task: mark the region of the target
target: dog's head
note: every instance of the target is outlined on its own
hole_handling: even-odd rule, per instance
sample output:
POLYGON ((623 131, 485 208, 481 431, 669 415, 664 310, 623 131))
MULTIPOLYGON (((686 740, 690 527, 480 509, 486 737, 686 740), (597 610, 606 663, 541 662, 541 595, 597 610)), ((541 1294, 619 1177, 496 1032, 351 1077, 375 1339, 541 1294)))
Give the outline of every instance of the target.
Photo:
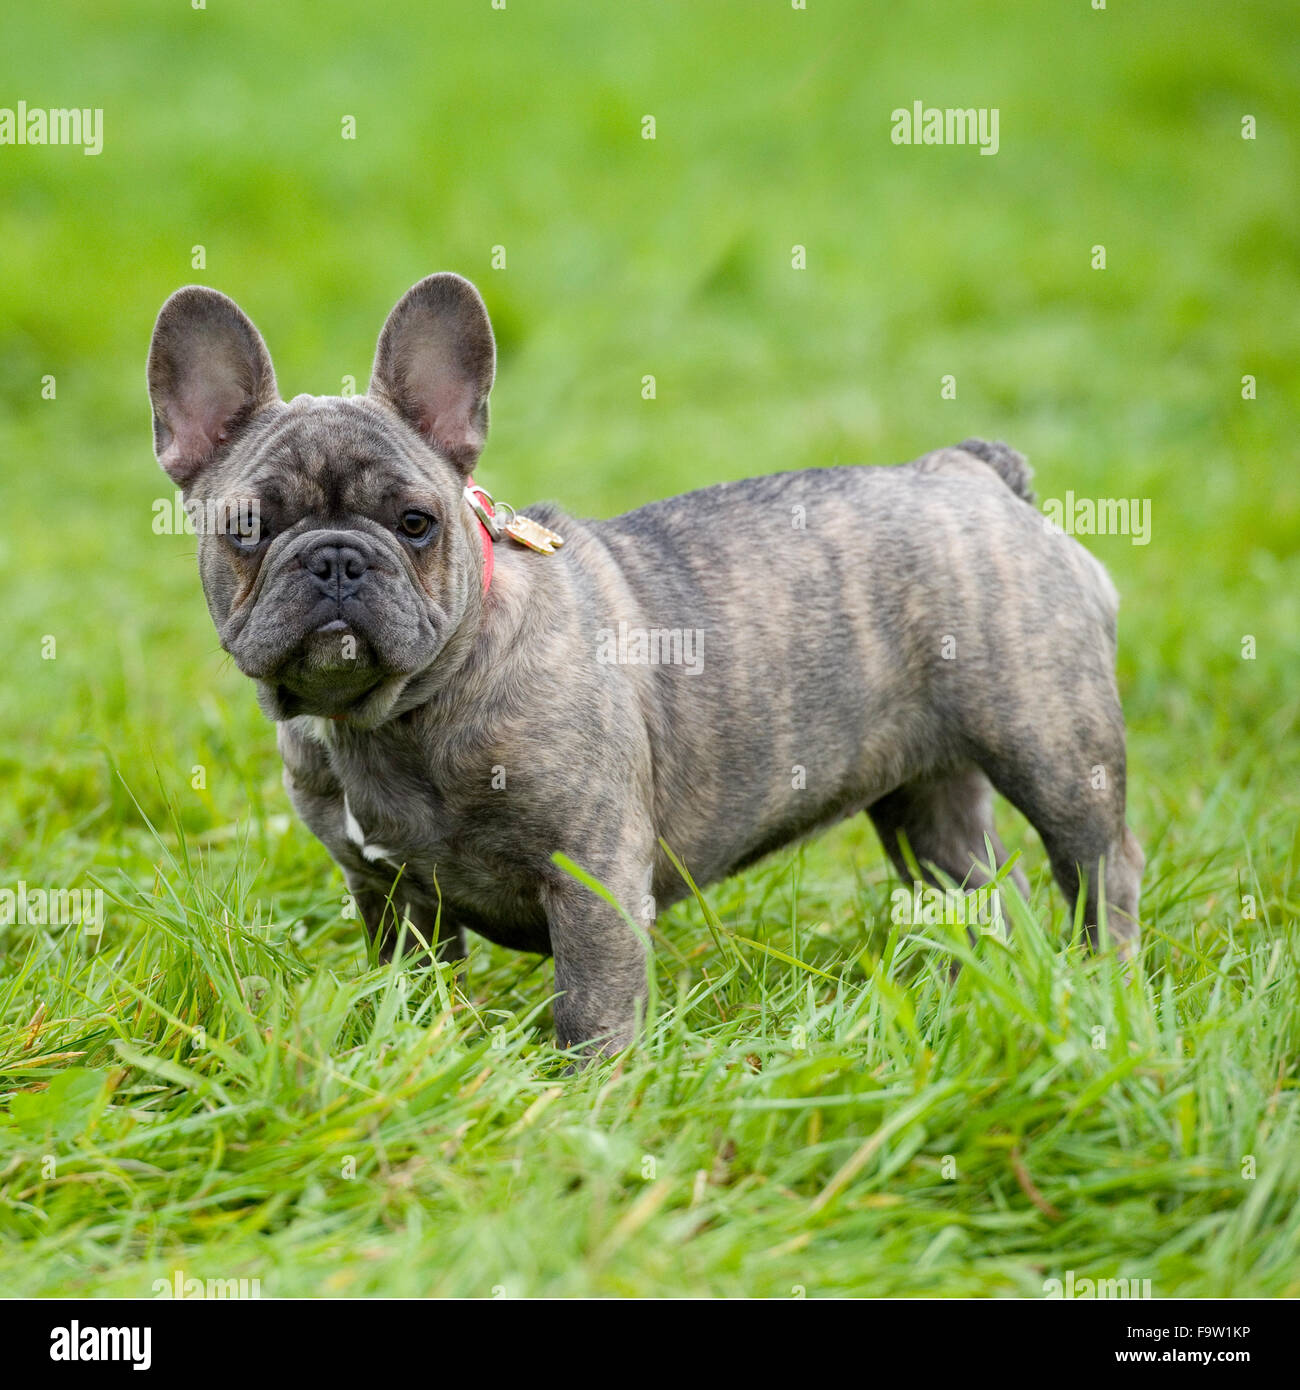
POLYGON ((496 354, 488 315, 475 287, 457 275, 437 274, 416 284, 393 309, 381 333, 367 396, 280 399, 270 356, 256 327, 232 300, 210 288, 190 287, 175 292, 160 310, 147 362, 155 446, 160 465, 181 489, 197 531, 202 585, 223 646, 243 672, 258 681, 262 707, 277 721, 302 714, 347 718, 369 728, 407 706, 480 613, 482 556, 476 522, 463 497, 464 485, 485 441, 496 354))

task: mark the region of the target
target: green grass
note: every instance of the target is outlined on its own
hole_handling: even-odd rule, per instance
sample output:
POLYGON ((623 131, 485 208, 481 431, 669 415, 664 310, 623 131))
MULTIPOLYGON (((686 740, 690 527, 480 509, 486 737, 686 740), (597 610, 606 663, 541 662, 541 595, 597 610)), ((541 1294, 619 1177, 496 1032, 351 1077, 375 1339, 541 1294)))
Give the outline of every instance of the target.
POLYGON ((1151 1278, 1154 1294, 1300 1294, 1300 740, 1300 499, 1293 409, 1300 394, 1297 20, 1288 4, 1000 5, 730 4, 430 6, 402 22, 339 3, 102 8, 86 1, 31 11, 7 26, 1 101, 105 107, 105 152, 0 147, 0 563, 6 679, 0 685, 0 886, 105 887, 105 931, 0 925, 0 1291, 147 1295, 156 1278, 260 1278, 264 1294, 1041 1294, 1047 1278, 1151 1278), (214 641, 186 538, 153 535, 151 502, 170 493, 151 458, 142 364, 154 313, 170 289, 196 278, 234 294, 266 333, 285 394, 363 383, 382 316, 410 282, 442 267, 477 279, 498 327, 501 366, 481 480, 516 506, 541 495, 598 516, 704 482, 793 466, 896 461, 972 433, 1006 438, 1032 456, 1040 494, 1150 498, 1152 543, 1089 539, 1122 590, 1120 679, 1130 726, 1130 818, 1147 851, 1144 952, 1130 970, 1079 949, 1036 840, 1016 815, 1003 818, 1034 883, 1009 942, 890 924, 891 874, 861 817, 667 914, 656 927, 656 1009, 638 1049, 573 1076, 550 1042, 551 965, 474 942, 464 990, 439 972, 372 968, 329 857, 288 814, 271 729, 214 641), (1000 154, 890 146, 889 110, 912 102, 1000 107, 1000 154))

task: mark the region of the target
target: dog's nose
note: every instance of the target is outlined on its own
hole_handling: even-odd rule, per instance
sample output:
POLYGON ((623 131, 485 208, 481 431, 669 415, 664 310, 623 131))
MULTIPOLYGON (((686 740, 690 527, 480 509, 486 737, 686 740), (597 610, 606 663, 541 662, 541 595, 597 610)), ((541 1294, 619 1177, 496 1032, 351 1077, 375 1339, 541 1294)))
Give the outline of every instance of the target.
POLYGON ((315 547, 301 559, 303 566, 316 580, 323 592, 329 596, 344 598, 354 594, 369 566, 368 560, 361 550, 349 545, 326 541, 315 547))

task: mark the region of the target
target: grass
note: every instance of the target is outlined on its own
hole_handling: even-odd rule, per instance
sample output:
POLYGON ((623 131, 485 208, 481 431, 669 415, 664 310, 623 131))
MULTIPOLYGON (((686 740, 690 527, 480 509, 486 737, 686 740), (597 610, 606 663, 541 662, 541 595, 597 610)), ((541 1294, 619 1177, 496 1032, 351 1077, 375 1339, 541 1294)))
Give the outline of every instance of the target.
POLYGON ((815 0, 809 10, 675 4, 596 15, 577 4, 442 7, 360 28, 350 6, 48 7, 8 26, 4 100, 105 107, 105 152, 0 148, 0 446, 6 678, 0 685, 0 886, 103 887, 105 931, 0 925, 0 1290, 147 1296, 158 1278, 258 1278, 264 1294, 1042 1294, 1047 1278, 1150 1278, 1154 1294, 1300 1295, 1300 952, 1300 507, 1292 407, 1300 392, 1295 185, 1296 17, 1284 3, 1068 7, 905 6, 865 19, 857 5, 815 0), (474 942, 467 981, 369 963, 329 857, 287 813, 271 730, 212 637, 186 537, 153 534, 151 504, 170 494, 150 457, 142 364, 153 314, 171 288, 196 278, 235 294, 265 331, 285 394, 363 382, 382 315, 410 282, 444 266, 480 281, 501 339, 493 434, 479 476, 515 505, 543 495, 598 516, 707 481, 813 463, 899 460, 972 433, 1007 438, 1032 456, 1041 495, 1150 498, 1152 544, 1089 538, 1122 592, 1120 679, 1130 726, 1130 818, 1148 853, 1142 954, 1129 970, 1079 947, 1036 840, 1010 811, 1003 836, 1023 849, 1033 888, 1008 941, 891 923, 892 878, 862 817, 704 893, 656 926, 656 1007, 638 1049, 572 1077, 550 1040, 550 965, 474 942), (1001 108, 1001 152, 891 147, 889 110, 914 100, 1001 108))
POLYGON ((541 1029, 546 978, 534 961, 498 952, 467 998, 444 970, 364 969, 352 938, 332 923, 262 922, 251 879, 163 836, 156 883, 108 885, 137 931, 131 941, 71 960, 52 940, 37 943, 4 992, 6 1019, 40 979, 45 1011, 0 1039, 11 1085, 54 1077, 47 1091, 24 1090, 7 1131, 5 1274, 30 1291, 141 1295, 160 1277, 259 1278, 264 1294, 834 1294, 1041 1294, 1045 1277, 1150 1278, 1157 1293, 1293 1293, 1299 1232, 1300 1137, 1290 1075, 1296 1053, 1295 923, 1172 937, 1161 922, 1182 919, 1182 884, 1156 890, 1153 930, 1141 965, 1128 978, 1110 953, 1091 957, 1044 931, 1042 893, 1015 915, 1012 945, 987 935, 970 949, 955 929, 887 930, 873 946, 837 947, 859 921, 889 921, 889 886, 876 874, 851 889, 802 865, 773 867, 709 895, 710 934, 699 907, 677 914, 663 935, 659 1006, 643 1045, 619 1061, 569 1077, 541 1029), (53 1174, 39 1173, 41 1154, 57 1155, 53 1174))

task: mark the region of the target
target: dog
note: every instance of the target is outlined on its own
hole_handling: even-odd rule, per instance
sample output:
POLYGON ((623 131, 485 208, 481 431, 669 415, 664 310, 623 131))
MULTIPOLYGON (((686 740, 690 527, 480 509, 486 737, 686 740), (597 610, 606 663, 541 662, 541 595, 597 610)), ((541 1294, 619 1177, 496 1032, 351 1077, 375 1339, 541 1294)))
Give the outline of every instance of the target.
POLYGON ((181 288, 162 306, 146 368, 157 458, 195 514, 235 518, 234 525, 199 527, 199 576, 220 640, 277 726, 286 790, 297 812, 333 856, 384 959, 414 932, 447 960, 464 957, 466 928, 506 947, 554 956, 556 1036, 561 1047, 613 1053, 634 1040, 647 991, 647 936, 657 914, 688 892, 678 863, 705 885, 839 819, 865 810, 903 879, 975 888, 999 880, 1008 858, 991 818, 994 788, 1022 811, 1042 838, 1060 887, 1096 937, 1100 920, 1121 944, 1136 939, 1143 854, 1125 822, 1126 736, 1115 677, 1117 595, 1102 565, 1035 510, 1026 461, 1007 446, 972 439, 899 466, 811 468, 715 485, 602 521, 579 520, 548 504, 511 519, 471 477, 486 439, 496 351, 485 303, 469 281, 446 272, 418 282, 385 321, 365 396, 281 398, 264 339, 235 302, 208 287, 181 288))

